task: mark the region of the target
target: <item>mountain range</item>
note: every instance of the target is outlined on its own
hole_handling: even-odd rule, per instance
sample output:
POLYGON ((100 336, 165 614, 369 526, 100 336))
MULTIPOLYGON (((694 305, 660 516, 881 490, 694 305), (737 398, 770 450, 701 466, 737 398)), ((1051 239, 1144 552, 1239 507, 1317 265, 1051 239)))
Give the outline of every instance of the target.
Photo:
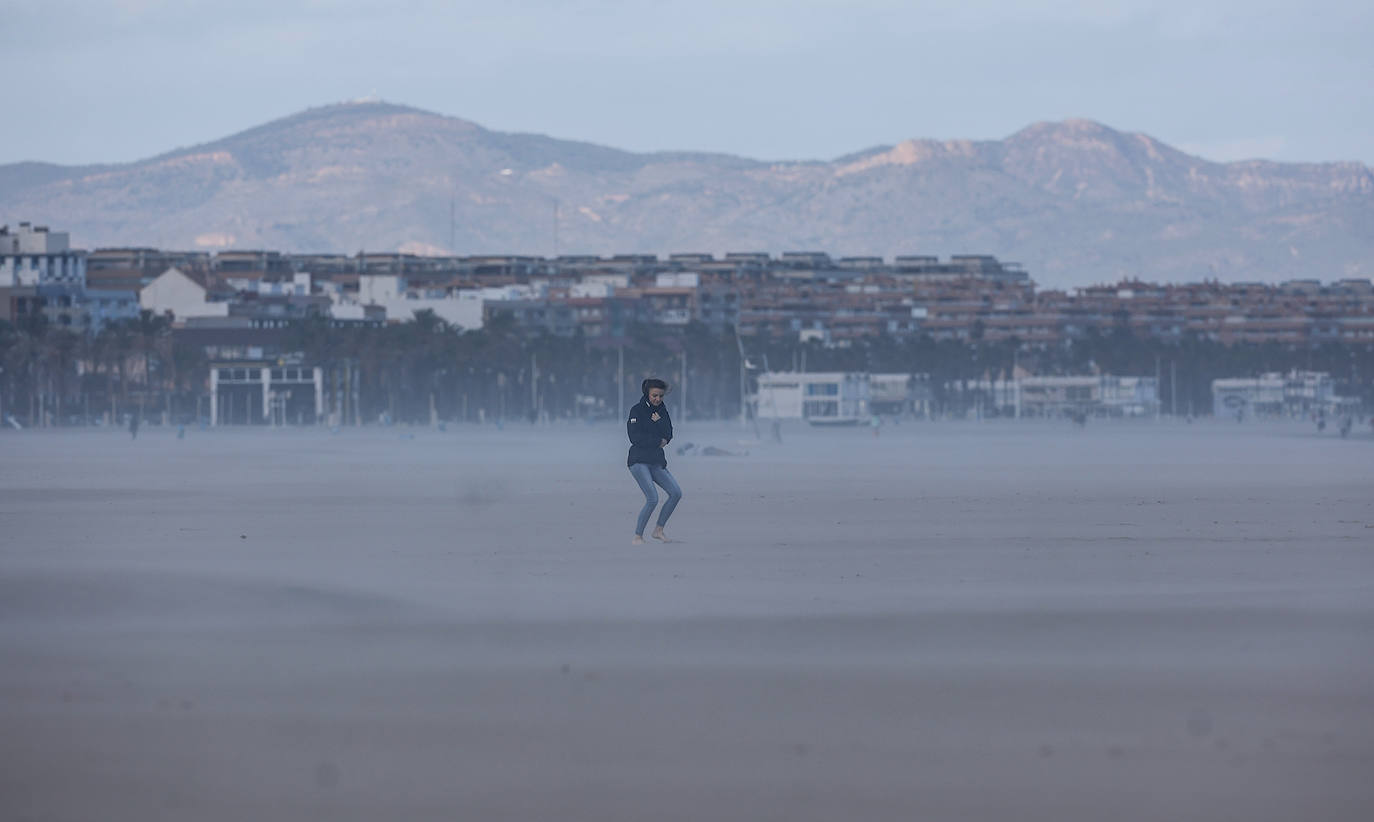
POLYGON ((215 141, 127 164, 70 166, 33 162, 0 165, 0 222, 30 221, 68 232, 80 247, 259 248, 301 252, 401 251, 425 254, 591 254, 808 250, 860 256, 987 254, 1022 263, 1042 287, 1069 287, 1134 277, 1153 281, 1331 279, 1374 275, 1374 174, 1362 163, 1209 162, 1142 134, 1124 133, 1088 120, 1035 123, 1002 140, 910 140, 823 161, 764 161, 721 154, 684 152, 639 153, 538 135, 494 131, 461 119, 385 102, 356 102, 311 109, 215 141))

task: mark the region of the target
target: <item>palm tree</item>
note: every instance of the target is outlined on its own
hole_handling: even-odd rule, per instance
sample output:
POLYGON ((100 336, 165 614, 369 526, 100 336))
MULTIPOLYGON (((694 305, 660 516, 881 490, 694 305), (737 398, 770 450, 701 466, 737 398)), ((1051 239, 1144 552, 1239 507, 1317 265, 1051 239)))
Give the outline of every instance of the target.
POLYGON ((64 401, 68 393, 70 378, 76 368, 80 342, 78 335, 68 330, 58 328, 48 333, 43 341, 41 352, 46 383, 50 390, 54 407, 53 414, 57 425, 61 425, 64 417, 64 401))
POLYGON ((170 333, 171 322, 168 315, 161 315, 145 309, 133 320, 136 348, 142 359, 144 382, 144 403, 148 403, 154 389, 152 366, 156 354, 163 349, 165 339, 170 333))

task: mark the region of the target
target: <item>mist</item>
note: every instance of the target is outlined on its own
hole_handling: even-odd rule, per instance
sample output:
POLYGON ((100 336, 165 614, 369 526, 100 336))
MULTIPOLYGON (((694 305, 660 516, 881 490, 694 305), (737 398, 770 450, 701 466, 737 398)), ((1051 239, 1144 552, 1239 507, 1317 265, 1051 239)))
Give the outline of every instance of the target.
POLYGON ((1374 803, 1367 771, 1374 748, 1374 562, 1367 434, 1346 441, 1297 421, 916 421, 826 430, 785 422, 779 440, 735 423, 677 420, 667 462, 686 493, 666 529, 677 543, 630 545, 640 494, 625 468, 625 430, 619 422, 189 430, 50 429, 0 433, 0 807, 14 819, 624 819, 1288 819, 1363 820, 1374 803))

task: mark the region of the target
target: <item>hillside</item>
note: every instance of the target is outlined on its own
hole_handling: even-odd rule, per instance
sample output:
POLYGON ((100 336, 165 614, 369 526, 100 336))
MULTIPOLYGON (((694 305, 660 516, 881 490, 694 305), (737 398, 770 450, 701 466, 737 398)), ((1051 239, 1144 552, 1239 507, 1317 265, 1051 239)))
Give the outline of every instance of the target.
POLYGON ((1132 276, 1155 280, 1333 278, 1374 275, 1374 174, 1363 164, 1212 163, 1180 152, 1145 135, 1121 133, 1091 121, 1036 123, 1000 141, 912 140, 827 161, 766 162, 718 154, 675 152, 644 154, 536 135, 495 132, 461 119, 385 103, 351 103, 308 110, 219 140, 129 164, 75 167, 23 163, 0 166, 0 222, 32 221, 68 231, 79 246, 143 245, 173 248, 267 248, 296 251, 550 254, 558 252, 595 253, 817 249, 839 255, 988 253, 1024 264, 1041 285, 1062 287, 1132 276))

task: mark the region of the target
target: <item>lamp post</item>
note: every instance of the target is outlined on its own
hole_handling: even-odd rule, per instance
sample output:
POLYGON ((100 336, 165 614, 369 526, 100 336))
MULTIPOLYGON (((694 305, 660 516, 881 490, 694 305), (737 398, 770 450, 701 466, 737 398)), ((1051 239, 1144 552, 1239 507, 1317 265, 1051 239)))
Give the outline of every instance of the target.
POLYGON ((739 334, 738 327, 735 328, 735 335, 739 356, 739 386, 740 408, 740 419, 741 429, 747 428, 746 405, 746 361, 741 338, 739 334))

